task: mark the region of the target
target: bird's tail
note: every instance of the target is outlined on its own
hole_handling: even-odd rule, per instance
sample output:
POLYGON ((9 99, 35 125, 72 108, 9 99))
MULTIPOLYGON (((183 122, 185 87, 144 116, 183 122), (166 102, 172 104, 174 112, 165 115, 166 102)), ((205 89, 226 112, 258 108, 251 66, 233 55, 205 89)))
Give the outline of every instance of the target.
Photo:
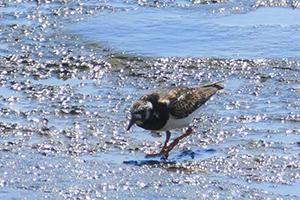
POLYGON ((223 81, 221 81, 213 83, 200 86, 202 88, 214 88, 218 90, 221 90, 225 88, 225 84, 224 86, 223 81))
POLYGON ((213 95, 220 90, 224 89, 225 87, 225 85, 221 82, 223 81, 219 81, 219 82, 212 83, 210 84, 202 85, 198 87, 197 86, 198 94, 202 96, 207 100, 213 95))

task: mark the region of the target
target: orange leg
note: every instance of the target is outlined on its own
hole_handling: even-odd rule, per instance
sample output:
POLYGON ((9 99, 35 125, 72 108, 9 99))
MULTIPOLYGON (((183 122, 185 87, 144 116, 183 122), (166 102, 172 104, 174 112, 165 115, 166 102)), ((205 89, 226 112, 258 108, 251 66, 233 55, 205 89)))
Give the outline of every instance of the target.
POLYGON ((167 155, 177 144, 178 144, 180 140, 190 135, 192 132, 193 131, 192 128, 189 128, 186 132, 186 133, 180 136, 175 139, 174 140, 166 149, 165 151, 167 155))
POLYGON ((162 155, 164 155, 165 151, 166 147, 167 149, 167 144, 169 141, 171 135, 170 131, 166 131, 166 139, 163 146, 161 151, 158 153, 153 153, 147 154, 147 157, 152 157, 162 155))
POLYGON ((167 135, 166 134, 166 139, 162 149, 159 153, 147 154, 147 158, 149 156, 159 156, 159 155, 163 156, 164 159, 167 159, 169 152, 178 144, 180 140, 188 136, 193 132, 192 128, 189 128, 186 132, 186 133, 180 136, 175 139, 174 140, 171 144, 167 146, 167 144, 170 138, 171 134, 169 131, 166 131, 167 135))

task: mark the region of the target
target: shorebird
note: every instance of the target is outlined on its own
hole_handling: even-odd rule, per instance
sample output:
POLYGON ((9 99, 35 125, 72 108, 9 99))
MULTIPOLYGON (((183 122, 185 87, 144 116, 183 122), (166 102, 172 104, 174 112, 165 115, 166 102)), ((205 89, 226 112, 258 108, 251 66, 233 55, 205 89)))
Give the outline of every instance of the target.
POLYGON ((217 92, 225 87, 221 82, 212 83, 212 84, 203 85, 191 88, 182 86, 178 87, 173 87, 161 89, 148 93, 144 95, 132 104, 130 108, 131 118, 128 126, 127 131, 135 124, 141 128, 155 132, 158 131, 166 131, 166 139, 160 152, 156 153, 147 154, 147 156, 162 156, 163 159, 167 159, 170 151, 178 144, 181 139, 190 135, 194 131, 190 125, 198 113, 201 106, 217 92), (180 128, 184 128, 188 127, 187 131, 168 145, 171 134, 170 130, 180 128))

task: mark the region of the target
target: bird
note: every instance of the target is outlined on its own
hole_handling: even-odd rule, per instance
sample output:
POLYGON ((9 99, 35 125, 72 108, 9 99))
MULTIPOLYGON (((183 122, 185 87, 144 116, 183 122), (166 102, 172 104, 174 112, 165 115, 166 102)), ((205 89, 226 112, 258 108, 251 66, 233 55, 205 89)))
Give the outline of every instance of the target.
POLYGON ((129 124, 126 130, 129 131, 134 124, 144 129, 154 132, 165 131, 166 133, 166 138, 164 143, 160 152, 147 154, 147 157, 160 156, 164 159, 167 159, 170 151, 178 144, 180 140, 190 135, 193 131, 192 127, 190 126, 196 116, 199 112, 201 106, 207 102, 210 98, 212 96, 220 90, 224 89, 225 85, 221 82, 217 82, 193 87, 177 86, 162 88, 155 90, 144 95, 130 105, 130 117, 129 124), (189 127, 184 134, 174 139, 175 140, 168 145, 171 135, 171 130, 176 129, 185 128, 189 127))

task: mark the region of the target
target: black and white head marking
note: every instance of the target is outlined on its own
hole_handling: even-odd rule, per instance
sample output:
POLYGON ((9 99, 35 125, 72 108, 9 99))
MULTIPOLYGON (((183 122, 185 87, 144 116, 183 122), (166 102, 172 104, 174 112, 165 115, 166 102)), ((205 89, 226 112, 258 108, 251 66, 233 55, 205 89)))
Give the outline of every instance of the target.
POLYGON ((133 124, 139 124, 137 125, 143 124, 143 122, 150 118, 150 114, 151 116, 151 111, 153 108, 152 102, 143 100, 138 100, 130 107, 131 119, 128 127, 127 129, 128 131, 133 124))

